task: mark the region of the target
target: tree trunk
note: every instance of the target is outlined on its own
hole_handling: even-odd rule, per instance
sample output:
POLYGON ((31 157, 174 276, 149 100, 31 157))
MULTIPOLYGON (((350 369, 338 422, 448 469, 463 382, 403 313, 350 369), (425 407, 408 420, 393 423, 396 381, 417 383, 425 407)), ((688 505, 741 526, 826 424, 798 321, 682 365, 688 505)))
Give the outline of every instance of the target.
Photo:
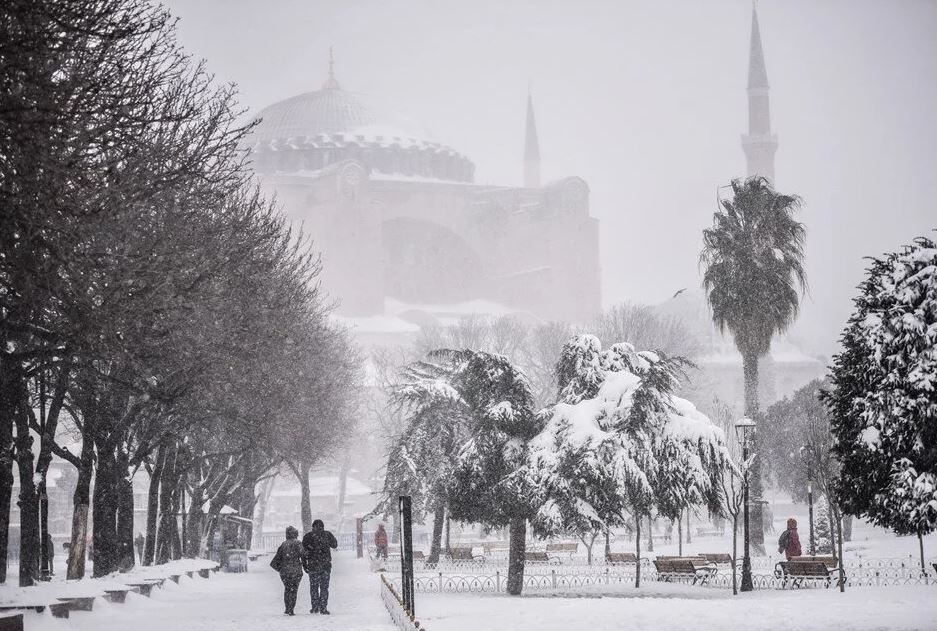
POLYGON ((444 522, 445 511, 445 507, 443 503, 439 501, 434 512, 433 530, 430 553, 426 563, 435 564, 439 562, 442 535, 444 522))
POLYGON ((678 515, 677 521, 678 539, 678 556, 683 557, 683 542, 682 519, 682 515, 678 515))
POLYGON ((67 580, 76 580, 84 577, 87 554, 88 530, 88 518, 90 503, 90 486, 93 473, 94 447, 91 439, 88 435, 83 435, 81 456, 76 486, 73 496, 73 514, 67 574, 67 580))
MULTIPOLYGON (((837 553, 838 564, 840 568, 844 568, 843 551, 843 543, 842 522, 840 518, 841 514, 838 508, 836 514, 837 553)), ((839 585, 840 591, 842 594, 845 590, 845 580, 840 580, 839 585)), ((842 573, 837 577, 842 579, 842 573)))
MULTIPOLYGON (((15 411, 16 427, 16 458, 18 467, 20 486, 18 505, 20 509, 20 554, 19 583, 21 587, 30 586, 38 579, 40 571, 40 539, 39 508, 34 477, 34 456, 32 451, 33 439, 30 433, 27 410, 20 408, 15 411)), ((26 385, 21 382, 17 385, 23 389, 26 385)))
POLYGON ((512 518, 510 522, 509 563, 507 585, 507 593, 511 595, 521 595, 523 587, 526 550, 526 520, 522 518, 512 518))
POLYGON ((117 534, 117 511, 119 500, 119 476, 113 453, 99 448, 95 478, 95 486, 92 501, 93 536, 93 576, 98 577, 107 575, 119 569, 119 540, 117 534))
POLYGON ((201 509, 204 502, 201 488, 195 488, 193 492, 186 517, 186 539, 184 542, 184 556, 191 558, 195 558, 199 555, 200 549, 200 544, 204 531, 204 514, 201 509))
POLYGON ((263 531, 264 521, 266 516, 267 504, 272 493, 272 489, 275 483, 276 476, 272 476, 264 481, 261 487, 261 493, 258 502, 257 510, 254 517, 254 526, 252 536, 252 544, 254 548, 262 549, 264 547, 263 538, 263 531))
POLYGON ((451 521, 449 512, 447 509, 445 520, 445 549, 447 556, 451 551, 450 543, 451 525, 451 521))
POLYGON ((147 515, 145 540, 142 564, 148 566, 153 564, 155 556, 157 536, 157 527, 159 512, 159 487, 167 451, 166 447, 160 447, 156 455, 155 462, 150 477, 147 501, 147 515))
POLYGON ((850 542, 852 539, 853 515, 843 515, 843 533, 845 542, 850 542))
POLYGON ((926 567, 924 555, 923 535, 923 531, 918 531, 919 547, 920 559, 922 574, 922 576, 926 576, 926 567))
POLYGON ((337 529, 340 533, 344 530, 345 508, 347 485, 347 480, 350 467, 350 462, 347 456, 342 461, 339 473, 339 491, 337 511, 338 519, 337 529))
POLYGON ((636 563, 635 584, 635 588, 640 588, 641 570, 641 545, 640 547, 641 537, 640 527, 641 521, 640 514, 636 513, 635 516, 635 549, 636 563))
POLYGON ((300 482, 301 496, 301 519, 304 533, 309 533, 312 529, 312 521, 310 498, 310 488, 309 477, 311 466, 303 462, 299 464, 299 468, 294 470, 300 482))
POLYGON ((611 553, 610 542, 610 532, 607 526, 604 531, 604 536, 605 540, 604 551, 605 557, 607 560, 610 553, 611 553))
POLYGON ((155 564, 165 564, 172 558, 173 554, 176 521, 174 496, 177 486, 176 472, 177 446, 173 445, 168 448, 159 483, 159 517, 156 541, 155 564))
POLYGON ((118 566, 121 572, 130 571, 135 565, 134 540, 134 508, 133 485, 132 480, 127 477, 128 473, 126 466, 122 466, 120 470, 114 474, 117 479, 118 498, 116 516, 116 528, 118 544, 118 566))
MULTIPOLYGON (((751 452, 755 455, 749 470, 750 497, 749 504, 750 547, 752 555, 765 557, 763 507, 761 502, 763 493, 761 467, 761 451, 759 432, 755 430, 751 452)), ((760 419, 758 394, 759 372, 757 355, 747 351, 743 356, 743 371, 745 391, 745 415, 757 423, 760 419)))
POLYGON ((13 430, 16 405, 16 393, 18 389, 14 387, 13 368, 12 361, 4 359, 0 353, 0 583, 6 583, 9 533, 10 507, 14 480, 13 471, 13 430))
POLYGON ((737 565, 737 551, 738 529, 738 515, 737 513, 732 516, 733 522, 732 551, 732 583, 733 595, 738 595, 737 565))
POLYGON ((647 552, 654 552, 653 539, 653 521, 650 515, 648 515, 648 523, 647 546, 647 552))
POLYGON ((688 544, 692 543, 691 528, 690 520, 691 516, 691 512, 688 507, 686 517, 686 543, 688 544))
POLYGON ((399 510, 394 510, 391 514, 392 526, 391 543, 396 544, 400 544, 400 527, 401 529, 399 510))

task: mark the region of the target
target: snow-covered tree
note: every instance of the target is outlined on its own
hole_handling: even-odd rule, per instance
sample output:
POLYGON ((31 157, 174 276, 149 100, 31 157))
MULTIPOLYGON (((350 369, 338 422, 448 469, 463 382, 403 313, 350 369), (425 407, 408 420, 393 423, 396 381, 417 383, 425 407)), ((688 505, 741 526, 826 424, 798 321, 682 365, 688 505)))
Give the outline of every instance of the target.
POLYGON ((900 251, 873 259, 842 338, 843 351, 833 359, 832 387, 824 396, 829 407, 834 439, 833 450, 843 465, 835 485, 836 497, 846 511, 901 533, 922 536, 937 529, 937 246, 932 239, 920 238, 900 251))
POLYGON ((530 442, 529 475, 546 500, 533 521, 536 530, 543 534, 566 531, 593 532, 625 522, 629 513, 637 524, 653 510, 676 519, 690 505, 705 503, 712 509, 719 508, 718 481, 721 469, 729 461, 722 432, 688 402, 672 394, 686 361, 650 352, 637 352, 628 344, 617 344, 604 351, 595 335, 578 335, 565 345, 556 369, 561 399, 552 409, 545 429, 530 442))
POLYGON ((831 510, 830 505, 825 496, 821 496, 814 508, 814 533, 815 553, 821 555, 828 555, 835 554, 834 549, 834 538, 832 530, 831 510))

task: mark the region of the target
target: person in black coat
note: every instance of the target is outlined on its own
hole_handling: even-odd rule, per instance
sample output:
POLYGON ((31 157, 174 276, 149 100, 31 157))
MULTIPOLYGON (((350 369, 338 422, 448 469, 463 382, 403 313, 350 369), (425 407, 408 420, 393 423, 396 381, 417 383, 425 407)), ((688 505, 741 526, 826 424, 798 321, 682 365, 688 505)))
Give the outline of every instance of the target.
POLYGON ((333 534, 325 529, 322 520, 316 519, 312 525, 312 530, 304 536, 302 543, 305 554, 305 567, 310 579, 311 608, 310 613, 330 614, 327 608, 328 601, 331 566, 331 549, 335 549, 339 546, 333 534))
POLYGON ((289 525, 286 530, 286 540, 279 547, 270 564, 272 568, 278 572, 284 585, 285 615, 294 615, 294 609, 305 563, 304 558, 305 554, 303 546, 298 540, 298 530, 289 525))

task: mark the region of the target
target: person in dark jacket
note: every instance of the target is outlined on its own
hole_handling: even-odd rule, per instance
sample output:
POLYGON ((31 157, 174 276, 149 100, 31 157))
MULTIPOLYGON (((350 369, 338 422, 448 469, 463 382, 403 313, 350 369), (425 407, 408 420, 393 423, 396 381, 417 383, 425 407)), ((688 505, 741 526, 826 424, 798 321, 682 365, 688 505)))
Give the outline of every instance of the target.
POLYGON ((333 534, 325 529, 322 520, 317 519, 313 521, 311 531, 305 534, 302 543, 305 553, 305 567, 310 579, 311 608, 310 613, 330 614, 327 608, 328 601, 331 566, 331 549, 335 549, 339 546, 333 534))
POLYGON ((779 547, 778 552, 785 554, 786 560, 790 561, 792 557, 798 556, 802 556, 802 551, 797 530, 797 523, 795 518, 789 518, 787 521, 787 529, 781 535, 778 542, 779 547))
POLYGON ((304 559, 305 554, 303 546, 298 539, 298 530, 290 525, 286 530, 286 540, 279 547, 270 564, 272 568, 278 572, 284 585, 284 592, 285 614, 293 616, 299 586, 303 577, 304 559))

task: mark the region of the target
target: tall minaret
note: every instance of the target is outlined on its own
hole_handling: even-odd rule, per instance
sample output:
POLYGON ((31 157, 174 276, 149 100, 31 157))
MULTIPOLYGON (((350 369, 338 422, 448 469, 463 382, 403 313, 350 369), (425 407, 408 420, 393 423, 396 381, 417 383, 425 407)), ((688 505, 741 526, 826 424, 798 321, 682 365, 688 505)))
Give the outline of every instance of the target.
POLYGON ((769 88, 756 8, 753 4, 748 82, 749 120, 748 134, 742 134, 742 146, 746 156, 748 177, 759 175, 766 178, 773 184, 775 175, 774 158, 777 147, 777 136, 771 133, 769 101, 769 88))
POLYGON ((531 94, 528 89, 528 97, 526 117, 526 127, 524 161, 524 187, 529 188, 539 188, 541 183, 540 172, 540 157, 539 146, 531 94))

